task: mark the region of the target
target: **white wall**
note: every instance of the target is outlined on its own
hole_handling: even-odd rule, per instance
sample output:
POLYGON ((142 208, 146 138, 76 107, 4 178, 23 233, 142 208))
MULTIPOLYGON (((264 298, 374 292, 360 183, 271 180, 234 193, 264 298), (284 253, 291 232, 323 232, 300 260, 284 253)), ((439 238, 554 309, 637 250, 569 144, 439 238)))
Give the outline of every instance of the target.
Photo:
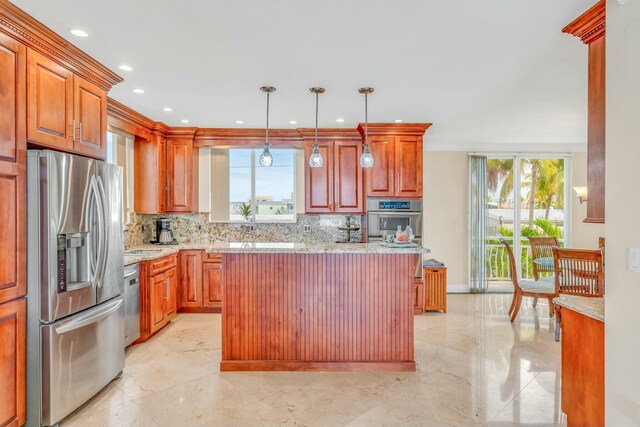
MULTIPOLYGON (((605 229, 603 224, 584 223, 583 221, 586 217, 586 209, 588 201, 581 204, 575 192, 572 188, 570 197, 572 209, 571 236, 571 247, 580 248, 598 248, 598 238, 604 236, 605 229)), ((587 186, 587 153, 575 153, 571 161, 572 167, 572 180, 571 187, 578 186, 587 186)))
POLYGON ((640 166, 640 1, 634 0, 625 2, 609 0, 607 4, 606 57, 606 212, 606 273, 605 322, 606 404, 605 413, 607 426, 640 426, 640 335, 637 330, 640 323, 640 274, 628 272, 628 252, 631 247, 640 248, 640 166))
POLYGON ((467 153, 460 151, 425 151, 424 156, 423 202, 424 220, 424 228, 423 239, 424 243, 432 252, 429 256, 445 263, 447 268, 449 290, 460 291, 464 286, 468 291, 468 229, 467 218, 468 214, 467 203, 468 171, 467 153))

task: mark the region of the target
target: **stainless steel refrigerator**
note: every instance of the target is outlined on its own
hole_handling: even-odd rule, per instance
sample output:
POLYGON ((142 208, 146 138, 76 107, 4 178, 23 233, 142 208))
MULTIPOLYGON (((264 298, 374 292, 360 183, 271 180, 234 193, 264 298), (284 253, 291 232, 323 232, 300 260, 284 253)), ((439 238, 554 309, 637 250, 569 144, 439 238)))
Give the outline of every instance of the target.
POLYGON ((46 426, 55 425, 94 395, 122 372, 124 365, 124 315, 123 292, 124 286, 122 188, 122 169, 118 166, 78 156, 45 150, 29 150, 27 158, 28 242, 27 355, 27 426, 46 426))

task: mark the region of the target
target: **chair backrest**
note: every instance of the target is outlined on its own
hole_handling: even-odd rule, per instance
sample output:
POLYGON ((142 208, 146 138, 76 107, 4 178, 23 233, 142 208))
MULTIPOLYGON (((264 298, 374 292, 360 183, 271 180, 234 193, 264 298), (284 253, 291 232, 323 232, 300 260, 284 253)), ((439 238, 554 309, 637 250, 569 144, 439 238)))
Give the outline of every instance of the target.
POLYGON ((516 266, 514 255, 511 247, 504 238, 500 238, 499 241, 505 246, 508 257, 509 258, 510 272, 511 277, 514 288, 520 289, 517 276, 518 276, 516 266))
POLYGON ((556 287, 556 294, 566 294, 583 296, 588 297, 602 297, 604 293, 604 274, 601 250, 559 248, 557 247, 553 249, 554 257, 554 264, 556 287))
MULTIPOLYGON (((532 257, 534 260, 540 258, 547 258, 551 259, 554 257, 552 248, 560 246, 557 237, 528 237, 532 251, 532 257)), ((539 280, 541 273, 554 273, 554 266, 540 264, 533 262, 533 272, 535 280, 539 280)))

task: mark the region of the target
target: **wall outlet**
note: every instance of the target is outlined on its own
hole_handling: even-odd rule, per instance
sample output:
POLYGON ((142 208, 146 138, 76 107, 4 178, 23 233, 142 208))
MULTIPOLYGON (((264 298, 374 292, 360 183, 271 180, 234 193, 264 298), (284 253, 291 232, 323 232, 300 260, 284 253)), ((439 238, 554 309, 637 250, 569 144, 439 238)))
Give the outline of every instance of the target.
POLYGON ((199 224, 197 226, 198 231, 202 231, 202 226, 203 225, 199 224))
POLYGON ((305 233, 306 232, 311 232, 311 225, 304 225, 303 229, 305 233))
POLYGON ((633 272, 640 273, 640 249, 636 248, 630 248, 629 251, 629 271, 633 272))

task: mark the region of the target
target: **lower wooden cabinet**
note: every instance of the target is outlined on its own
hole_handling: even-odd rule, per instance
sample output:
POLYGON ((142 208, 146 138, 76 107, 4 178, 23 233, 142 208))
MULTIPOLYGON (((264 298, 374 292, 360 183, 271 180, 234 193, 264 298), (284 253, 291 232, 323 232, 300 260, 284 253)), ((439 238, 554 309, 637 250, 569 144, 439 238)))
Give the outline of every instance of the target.
POLYGON ((202 283, 203 289, 203 301, 202 306, 207 308, 220 309, 222 308, 223 271, 222 266, 222 262, 205 262, 203 265, 203 279, 202 283))
POLYGON ((445 314, 447 310, 447 293, 446 267, 440 267, 434 268, 423 268, 424 278, 424 302, 423 311, 443 311, 445 314))
POLYGON ((26 416, 25 405, 26 396, 25 385, 26 373, 25 368, 26 360, 25 356, 26 344, 26 299, 22 298, 0 305, 0 426, 20 426, 24 424, 26 416))
POLYGON ((179 302, 180 300, 179 310, 187 312, 211 312, 220 311, 222 307, 222 256, 218 254, 206 253, 202 250, 185 250, 180 252, 180 265, 179 302))
POLYGON ((147 340, 155 333, 166 325, 176 315, 178 306, 178 254, 140 263, 140 294, 141 298, 140 327, 141 331, 140 338, 137 342, 143 342, 147 340))

